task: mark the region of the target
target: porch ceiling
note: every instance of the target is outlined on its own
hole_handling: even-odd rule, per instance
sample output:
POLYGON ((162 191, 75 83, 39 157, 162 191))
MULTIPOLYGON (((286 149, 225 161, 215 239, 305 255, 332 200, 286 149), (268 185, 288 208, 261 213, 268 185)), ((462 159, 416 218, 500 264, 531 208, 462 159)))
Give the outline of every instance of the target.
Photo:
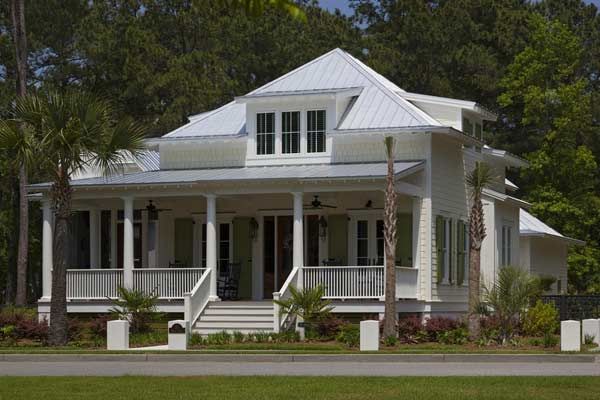
MULTIPOLYGON (((228 168, 181 170, 163 170, 75 180, 71 181, 73 188, 140 186, 164 185, 216 183, 262 181, 266 182, 279 181, 295 181, 299 182, 321 180, 366 179, 377 179, 386 177, 386 163, 345 163, 339 164, 264 166, 228 168)), ((397 179, 409 175, 422 169, 425 161, 423 160, 395 162, 395 172, 397 179)), ((30 191, 49 189, 51 183, 41 183, 28 186, 30 191)))

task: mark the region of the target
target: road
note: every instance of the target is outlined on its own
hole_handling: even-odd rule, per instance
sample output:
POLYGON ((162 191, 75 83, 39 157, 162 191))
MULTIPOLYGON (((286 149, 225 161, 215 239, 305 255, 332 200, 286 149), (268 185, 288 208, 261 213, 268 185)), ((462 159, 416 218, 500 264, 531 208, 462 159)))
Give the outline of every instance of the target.
POLYGON ((427 362, 239 362, 158 361, 95 361, 91 362, 73 361, 1 361, 0 366, 0 376, 116 376, 131 375, 176 376, 225 375, 235 376, 268 375, 309 376, 576 376, 580 375, 600 376, 600 363, 542 362, 427 362))

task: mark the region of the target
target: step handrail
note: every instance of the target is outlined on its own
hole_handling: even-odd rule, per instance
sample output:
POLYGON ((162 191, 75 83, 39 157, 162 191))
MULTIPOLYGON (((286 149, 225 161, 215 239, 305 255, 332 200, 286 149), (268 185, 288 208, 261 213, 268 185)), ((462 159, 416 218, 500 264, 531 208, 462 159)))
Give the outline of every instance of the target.
MULTIPOLYGON (((273 300, 280 300, 289 298, 290 294, 289 288, 292 286, 297 287, 298 278, 301 272, 301 269, 297 267, 294 267, 288 276, 286 280, 280 290, 280 291, 273 293, 273 300)), ((280 306, 274 301, 274 332, 279 333, 289 317, 289 314, 282 315, 280 311, 280 306)))
POLYGON ((184 319, 188 321, 190 325, 190 327, 193 326, 208 304, 210 297, 210 276, 214 269, 206 269, 206 270, 190 292, 184 294, 184 319))

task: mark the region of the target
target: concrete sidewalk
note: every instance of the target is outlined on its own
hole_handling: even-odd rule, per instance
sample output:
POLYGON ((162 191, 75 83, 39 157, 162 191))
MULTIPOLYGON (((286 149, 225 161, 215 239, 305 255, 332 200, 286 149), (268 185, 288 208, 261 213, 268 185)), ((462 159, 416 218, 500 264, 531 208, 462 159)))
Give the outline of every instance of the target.
POLYGON ((458 363, 466 362, 473 363, 600 363, 600 355, 594 354, 388 354, 360 354, 299 354, 289 353, 283 354, 253 353, 249 354, 231 353, 127 353, 117 354, 103 353, 95 354, 91 353, 73 354, 0 354, 0 362, 166 362, 210 362, 233 363, 334 363, 338 362, 367 363, 458 363))

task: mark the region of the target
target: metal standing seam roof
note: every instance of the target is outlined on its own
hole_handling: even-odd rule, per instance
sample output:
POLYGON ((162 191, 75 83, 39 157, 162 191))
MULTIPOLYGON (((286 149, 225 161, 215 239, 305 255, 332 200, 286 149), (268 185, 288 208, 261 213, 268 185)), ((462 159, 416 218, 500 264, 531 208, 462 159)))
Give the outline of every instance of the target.
POLYGON ((160 169, 160 155, 158 151, 150 150, 145 150, 136 157, 135 161, 142 171, 146 172, 149 171, 155 171, 160 169))
MULTIPOLYGON (((362 88, 362 92, 352 101, 344 114, 344 118, 335 129, 339 131, 393 128, 426 127, 441 127, 441 123, 400 95, 405 91, 354 57, 340 49, 334 49, 240 98, 245 99, 284 93, 288 95, 307 93, 327 93, 341 89, 362 88)), ((231 102, 215 110, 193 116, 189 123, 163 136, 167 138, 228 136, 246 134, 246 126, 245 103, 231 102)))
POLYGON ((583 245, 585 242, 573 238, 567 237, 563 235, 540 220, 525 210, 520 208, 519 228, 521 236, 548 236, 567 241, 573 244, 583 245))
MULTIPOLYGON (((313 180, 377 178, 386 177, 387 169, 386 163, 354 163, 348 164, 287 165, 283 166, 268 166, 183 170, 162 170, 111 176, 74 180, 70 183, 75 188, 106 186, 153 185, 248 181, 289 180, 308 181, 313 180)), ((395 176, 404 176, 417 171, 424 165, 424 161, 404 161, 395 163, 395 176)), ((47 188, 51 183, 43 183, 30 185, 31 190, 47 188)))

